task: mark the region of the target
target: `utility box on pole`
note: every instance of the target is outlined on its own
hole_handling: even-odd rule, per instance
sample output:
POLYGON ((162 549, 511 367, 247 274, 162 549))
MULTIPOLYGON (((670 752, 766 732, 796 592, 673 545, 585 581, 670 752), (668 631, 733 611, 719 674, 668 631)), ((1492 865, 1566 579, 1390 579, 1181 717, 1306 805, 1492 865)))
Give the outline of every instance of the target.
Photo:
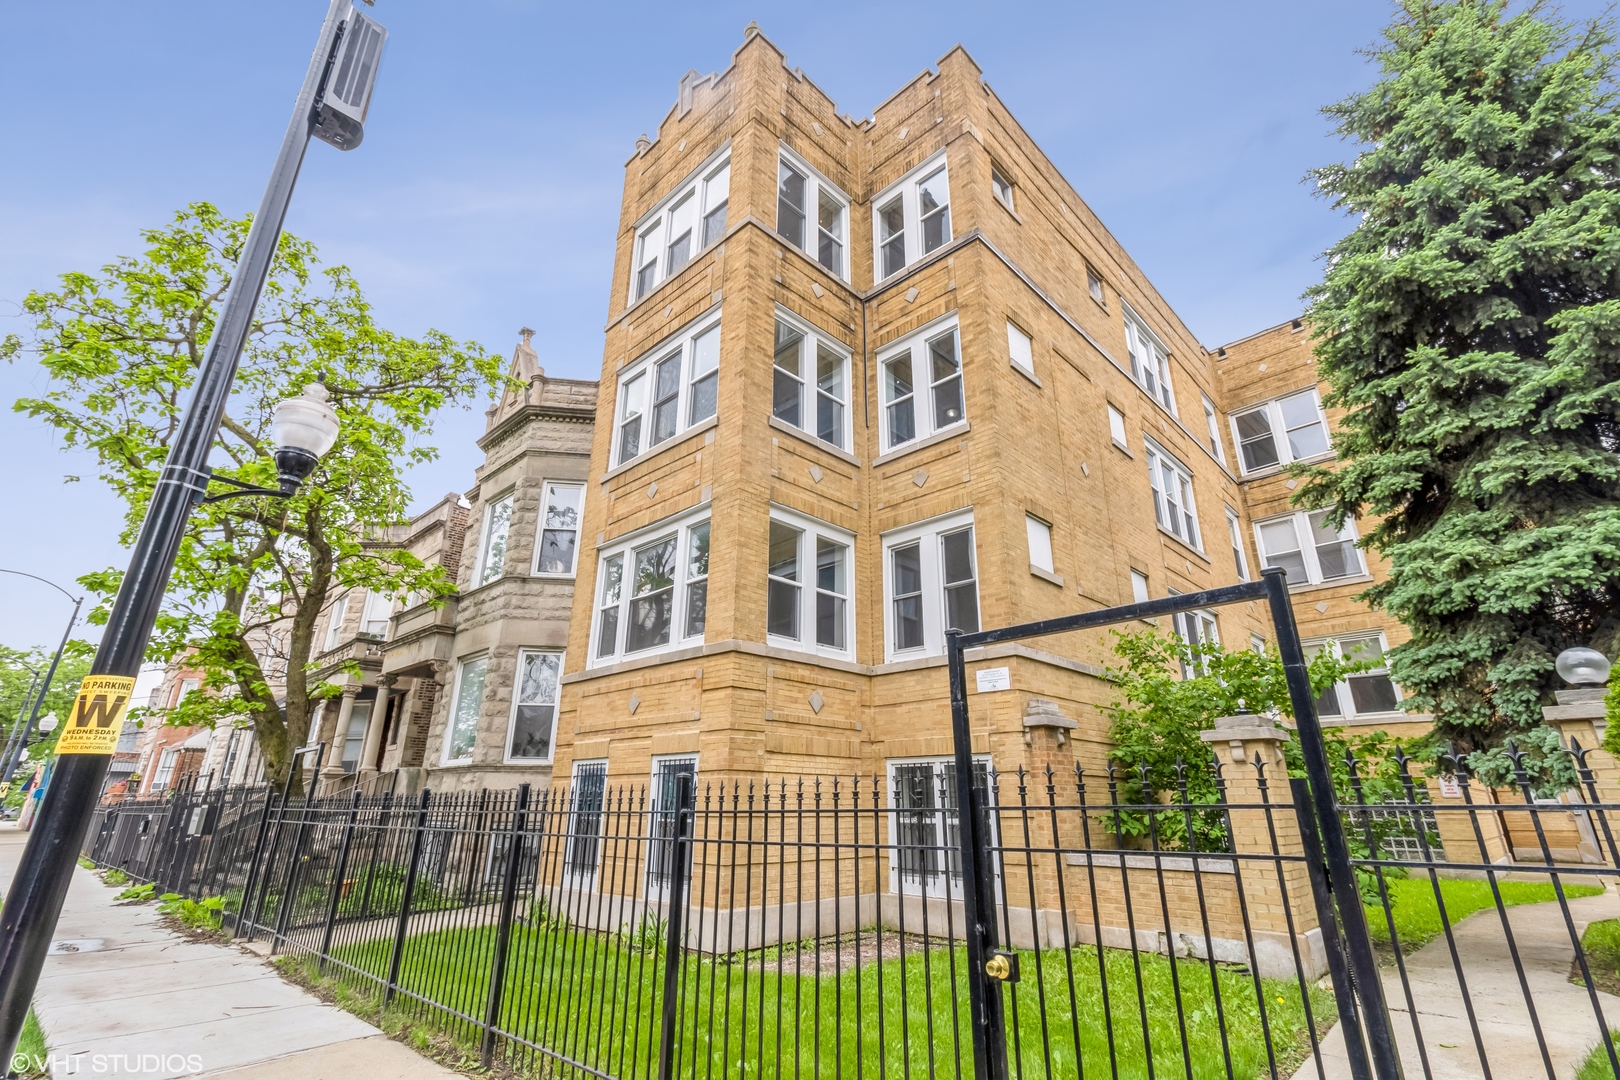
POLYGON ((340 39, 319 105, 319 116, 312 134, 341 150, 350 150, 360 145, 364 134, 364 123, 375 83, 382 49, 388 33, 380 24, 351 7, 342 25, 340 39))

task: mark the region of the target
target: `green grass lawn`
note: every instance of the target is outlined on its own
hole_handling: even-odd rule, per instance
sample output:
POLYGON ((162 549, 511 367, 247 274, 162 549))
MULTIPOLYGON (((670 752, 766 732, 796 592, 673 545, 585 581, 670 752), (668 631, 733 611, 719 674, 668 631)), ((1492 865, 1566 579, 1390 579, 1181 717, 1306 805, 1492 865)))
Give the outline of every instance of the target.
MULTIPOLYGON (((1404 879, 1386 877, 1395 929, 1403 951, 1413 950, 1440 935, 1443 929, 1433 886, 1427 875, 1419 873, 1404 879)), ((1495 906, 1489 881, 1440 878, 1439 884, 1447 915, 1453 926, 1469 915, 1495 906)), ((1556 897, 1552 883, 1498 881, 1504 905, 1513 906, 1553 901, 1556 897)), ((1381 906, 1369 906, 1366 914, 1374 941, 1387 945, 1390 940, 1390 922, 1381 906)), ((1564 884, 1564 893, 1569 898, 1599 895, 1602 887, 1564 884)))
POLYGON ((34 1012, 30 1009, 13 1055, 13 1072, 20 1077, 38 1077, 48 1074, 48 1046, 42 1029, 34 1012))
MULTIPOLYGON (((814 957, 781 953, 685 958, 678 1001, 680 1075, 793 1077, 828 1075, 972 1075, 964 949, 936 948, 834 974, 811 975, 814 957)), ((1061 1076, 1084 1074, 1146 1079, 1149 1054, 1157 1076, 1207 1078, 1269 1076, 1270 1068, 1254 979, 1241 969, 1206 964, 1151 955, 1104 949, 1107 995, 1093 947, 1021 954, 1022 978, 1010 998, 1009 1047, 1026 1074, 1061 1076), (1190 1060, 1184 1064, 1182 1024, 1190 1060)), ((632 948, 620 936, 514 925, 500 1027, 614 1075, 646 1075, 656 1066, 659 1006, 664 968, 661 951, 632 948)), ((494 927, 429 932, 409 939, 401 970, 401 987, 473 1017, 483 1014, 494 927)), ((1264 1012, 1283 1076, 1308 1053, 1305 1011, 1297 984, 1263 982, 1264 1012)), ((384 975, 392 942, 381 938, 341 948, 334 958, 375 976, 384 975)), ((473 1025, 395 1000, 465 1043, 476 1037, 473 1025)), ((1330 994, 1312 988, 1311 1006, 1318 1024, 1334 1019, 1330 994)), ((352 984, 364 981, 334 965, 326 971, 352 984)))

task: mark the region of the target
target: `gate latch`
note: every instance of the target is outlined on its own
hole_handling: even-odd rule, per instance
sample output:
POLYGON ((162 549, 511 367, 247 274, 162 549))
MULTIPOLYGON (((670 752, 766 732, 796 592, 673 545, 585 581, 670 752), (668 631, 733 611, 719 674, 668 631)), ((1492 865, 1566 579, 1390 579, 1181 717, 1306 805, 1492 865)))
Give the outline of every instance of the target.
POLYGON ((990 977, 1006 983, 1018 983, 1020 974, 1019 959, 1016 953, 1007 951, 994 950, 984 964, 985 973, 990 977))

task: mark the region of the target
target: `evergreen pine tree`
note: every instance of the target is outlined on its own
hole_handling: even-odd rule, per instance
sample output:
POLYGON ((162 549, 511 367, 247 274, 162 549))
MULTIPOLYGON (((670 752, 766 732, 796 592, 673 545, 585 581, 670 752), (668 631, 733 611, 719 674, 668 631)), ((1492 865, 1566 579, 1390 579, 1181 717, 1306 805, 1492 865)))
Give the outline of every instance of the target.
POLYGON ((1342 136, 1360 145, 1353 161, 1313 172, 1320 190, 1356 219, 1355 229, 1329 251, 1324 280, 1308 293, 1319 368, 1343 410, 1334 470, 1313 470, 1300 501, 1374 519, 1365 541, 1390 559, 1390 576, 1366 595, 1412 629, 1412 640, 1389 653, 1393 676, 1412 695, 1408 707, 1435 713, 1440 731, 1463 748, 1481 749, 1535 725, 1558 682, 1552 661, 1567 646, 1587 643, 1614 657, 1620 640, 1620 140, 1615 114, 1613 33, 1607 23, 1569 25, 1537 3, 1515 12, 1491 0, 1405 1, 1373 57, 1382 71, 1376 85, 1325 110, 1342 136))

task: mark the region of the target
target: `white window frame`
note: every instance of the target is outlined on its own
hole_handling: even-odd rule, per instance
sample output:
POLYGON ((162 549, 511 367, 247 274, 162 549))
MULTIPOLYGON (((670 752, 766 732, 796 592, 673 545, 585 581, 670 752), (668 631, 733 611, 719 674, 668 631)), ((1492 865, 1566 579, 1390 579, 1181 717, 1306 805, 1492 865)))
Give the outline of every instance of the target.
POLYGON ((386 641, 394 604, 390 598, 375 590, 367 590, 362 613, 360 632, 366 634, 376 634, 386 641), (368 629, 380 623, 381 630, 368 629))
POLYGON ((161 793, 167 789, 168 783, 172 780, 178 756, 179 749, 178 744, 162 748, 159 752, 158 758, 148 790, 161 793))
POLYGON ((1033 353, 1033 337, 1009 319, 1006 324, 1010 364, 1019 370, 1033 377, 1035 373, 1033 353))
POLYGON ((1132 603, 1139 604, 1148 602, 1151 598, 1148 575, 1133 568, 1130 572, 1132 591, 1132 603))
POLYGON ((850 199, 845 193, 783 143, 779 150, 776 229, 778 237, 798 250, 840 280, 849 280, 850 252, 850 199), (781 200, 781 170, 786 166, 805 180, 802 230, 804 243, 797 243, 782 230, 781 200), (837 227, 840 235, 834 238, 840 249, 830 265, 823 257, 821 233, 825 231, 820 218, 822 194, 838 204, 837 227))
POLYGON ((1252 580, 1246 553, 1240 516, 1236 510, 1229 505, 1224 508, 1239 581, 1246 582, 1252 580))
POLYGON ((347 614, 349 592, 346 591, 334 601, 329 611, 329 620, 326 630, 324 651, 330 651, 338 647, 342 642, 343 625, 347 614))
POLYGON ((656 292, 661 284, 673 275, 669 272, 670 231, 678 210, 685 213, 686 199, 691 198, 692 212, 690 250, 676 272, 695 261, 726 232, 722 223, 716 236, 705 226, 711 215, 727 208, 729 201, 730 141, 678 184, 674 190, 634 224, 627 305, 632 306, 656 292), (653 265, 647 283, 641 287, 642 272, 649 264, 653 265), (721 180, 721 173, 725 173, 723 189, 712 182, 721 180))
MULTIPOLYGON (((653 846, 660 841, 654 829, 660 823, 658 815, 669 812, 662 807, 663 789, 659 783, 660 767, 666 763, 690 763, 695 797, 699 773, 699 756, 696 752, 654 755, 651 760, 651 780, 648 794, 646 832, 648 842, 644 873, 645 895, 649 903, 660 903, 668 898, 668 876, 655 880, 653 846)), ((688 857, 692 858, 692 845, 688 845, 688 857)))
POLYGON ((1127 303, 1122 303, 1130 372, 1134 381, 1173 416, 1178 416, 1176 401, 1172 379, 1169 349, 1162 340, 1127 303))
POLYGON ((644 458, 659 448, 677 444, 688 430, 710 420, 718 411, 696 416, 698 384, 712 377, 718 379, 718 355, 721 312, 716 308, 681 328, 621 370, 617 376, 611 450, 612 468, 644 458), (659 368, 666 361, 672 361, 678 368, 675 408, 675 430, 668 436, 653 443, 654 408, 660 401, 654 398, 659 368), (639 419, 633 454, 625 451, 624 429, 631 415, 639 419), (706 337, 711 331, 716 335, 711 339, 706 337))
POLYGON ((466 765, 472 763, 477 744, 478 724, 481 719, 485 693, 488 687, 490 654, 483 652, 459 659, 456 665, 454 687, 446 717, 445 729, 442 737, 441 764, 445 766, 466 765), (457 718, 465 685, 465 673, 468 667, 479 663, 483 663, 483 682, 480 687, 478 710, 473 719, 472 739, 465 757, 450 757, 457 718))
POLYGON ((533 576, 549 578, 574 578, 577 573, 582 537, 582 525, 587 485, 582 482, 559 480, 545 480, 541 486, 541 496, 537 516, 532 572, 533 576), (577 518, 572 529, 574 536, 573 556, 569 567, 564 571, 542 571, 541 566, 545 533, 549 531, 560 532, 570 531, 564 527, 548 528, 547 514, 554 490, 572 489, 578 492, 577 518))
POLYGON ((574 886, 589 889, 594 888, 601 867, 605 846, 609 793, 607 778, 608 760, 603 758, 574 761, 571 773, 569 794, 567 842, 563 857, 563 873, 566 880, 574 886), (580 779, 585 770, 600 771, 602 805, 591 811, 582 811, 579 805, 580 779), (585 837, 579 825, 581 813, 595 813, 597 826, 591 839, 594 843, 594 851, 589 870, 585 870, 576 859, 577 848, 585 837))
POLYGON ((1106 404, 1110 440, 1121 449, 1129 453, 1127 429, 1124 414, 1112 404, 1106 404))
POLYGON ((1053 531, 1051 523, 1032 514, 1026 514, 1026 538, 1028 542, 1030 565, 1049 574, 1055 574, 1055 557, 1053 547, 1053 531), (1044 554, 1044 561, 1037 556, 1044 554))
POLYGON ((853 439, 852 406, 853 397, 852 354, 847 345, 779 305, 776 310, 776 319, 801 335, 798 410, 801 422, 797 424, 776 415, 775 380, 792 376, 775 366, 773 353, 773 383, 772 414, 776 419, 802 433, 810 439, 850 453, 853 439), (840 361, 839 378, 843 391, 843 399, 822 389, 817 367, 822 349, 839 356, 840 361), (838 441, 825 439, 820 435, 820 406, 823 396, 837 403, 841 409, 838 441))
MULTIPOLYGON (((1334 684, 1331 688, 1335 693, 1340 712, 1333 714, 1321 714, 1324 720, 1331 722, 1345 722, 1374 717, 1387 717, 1405 715, 1400 703, 1404 698, 1401 688, 1390 675, 1386 659, 1382 666, 1350 675, 1334 684), (1396 709, 1358 711, 1355 705, 1350 681, 1357 678, 1381 677, 1388 681, 1396 700, 1396 709)), ((1382 631, 1357 631, 1303 641, 1302 645, 1308 657, 1323 648, 1330 649, 1335 656, 1344 658, 1346 643, 1377 642, 1381 659, 1388 654, 1387 638, 1382 631)))
POLYGON ((991 186, 994 196, 1010 211, 1015 211, 1015 183, 1008 177, 1008 172, 993 159, 990 163, 991 167, 991 186))
MULTIPOLYGON (((774 647, 843 659, 854 659, 855 647, 854 534, 773 503, 769 511, 770 520, 798 530, 799 638, 771 634, 767 615, 766 643, 774 647), (818 540, 823 538, 844 547, 844 609, 843 628, 844 648, 821 644, 818 640, 818 599, 822 591, 819 580, 818 540)), ((767 573, 767 581, 779 580, 767 573)))
POLYGON ((1351 542, 1351 547, 1357 566, 1349 573, 1328 578, 1323 576, 1320 560, 1311 527, 1310 517, 1328 513, 1328 511, 1299 511, 1257 520, 1253 523, 1254 536, 1262 567, 1268 566, 1273 553, 1268 551, 1263 532, 1264 527, 1286 522, 1291 524, 1306 574, 1306 580, 1302 582, 1290 579, 1288 583, 1291 588, 1303 585, 1320 585, 1359 580, 1367 574, 1364 554, 1352 543, 1359 538, 1353 518, 1347 517, 1338 535, 1340 542, 1351 542))
POLYGON ((949 216, 950 210, 949 177, 946 165, 946 155, 943 151, 910 171, 904 176, 884 189, 871 201, 874 281, 880 282, 896 275, 926 255, 949 245, 954 235, 949 216), (922 184, 933 180, 937 174, 943 179, 946 193, 944 237, 930 249, 924 251, 922 234, 924 226, 919 213, 919 189, 922 184), (883 213, 897 196, 901 201, 903 229, 902 234, 903 264, 884 274, 884 242, 881 229, 883 213))
POLYGON ((1203 552, 1194 488, 1194 474, 1178 459, 1153 441, 1144 436, 1150 483, 1153 495, 1155 518, 1160 531, 1172 536, 1197 551, 1203 552), (1179 490, 1168 487, 1164 474, 1167 469, 1174 475, 1179 490))
POLYGON ((1207 394, 1200 392, 1206 422, 1211 450, 1217 461, 1224 466, 1228 463, 1224 453, 1224 448, 1219 429, 1218 414, 1214 404, 1207 394))
MULTIPOLYGON (((1195 609, 1175 613, 1171 619, 1176 634, 1188 646, 1219 644, 1220 638, 1217 619, 1213 611, 1208 609, 1195 609)), ((1183 679, 1207 674, 1207 657, 1199 657, 1197 665, 1181 664, 1183 679)), ((1179 595, 1176 590, 1170 590, 1169 596, 1179 595)))
POLYGON ((1086 269, 1088 294, 1094 302, 1106 309, 1106 302, 1103 279, 1089 264, 1086 269))
POLYGON ((882 536, 884 614, 882 619, 885 660, 889 662, 944 654, 946 603, 943 563, 943 538, 966 529, 971 529, 976 613, 981 627, 983 610, 983 564, 977 553, 977 535, 972 508, 892 530, 882 536), (894 550, 917 543, 919 547, 923 641, 920 646, 898 649, 896 645, 894 550))
POLYGON ((561 688, 560 678, 563 672, 566 658, 563 649, 524 648, 519 650, 512 685, 512 702, 503 747, 503 764, 548 765, 554 760, 560 708, 561 688), (548 751, 544 757, 517 756, 512 753, 519 708, 525 705, 538 705, 550 704, 552 709, 548 751), (521 697, 526 657, 538 655, 552 656, 556 657, 558 681, 553 687, 554 700, 550 702, 522 702, 521 697))
POLYGON ((965 428, 967 423, 966 408, 965 369, 957 314, 953 312, 886 346, 877 355, 881 455, 888 455, 944 432, 965 428), (910 396, 913 431, 911 438, 896 442, 891 439, 891 407, 905 398, 898 396, 892 399, 887 376, 887 364, 907 353, 911 362, 912 382, 910 396), (939 380, 933 380, 930 344, 949 335, 953 337, 957 360, 956 374, 939 380), (954 378, 957 383, 961 417, 941 425, 935 423, 941 389, 954 378))
POLYGON ((587 667, 598 667, 660 654, 700 643, 705 639, 702 632, 687 634, 687 602, 692 588, 700 582, 707 591, 708 574, 693 576, 692 542, 694 530, 710 524, 710 506, 706 503, 690 512, 668 518, 615 540, 599 549, 587 667), (628 624, 634 601, 634 562, 636 553, 672 537, 675 543, 669 641, 627 653, 628 624), (607 563, 616 558, 623 560, 617 602, 606 604, 604 595, 607 563), (617 611, 611 652, 603 653, 604 610, 617 611))
POLYGON ((511 536, 511 517, 514 506, 515 489, 508 489, 498 496, 487 501, 485 505, 479 539, 479 555, 474 587, 485 585, 497 580, 504 575, 511 536), (496 511, 504 505, 505 515, 501 530, 502 546, 500 550, 498 563, 492 559, 492 544, 496 522, 496 511))
POLYGON ((1314 461, 1325 460, 1333 455, 1332 435, 1315 386, 1281 395, 1267 401, 1244 407, 1229 414, 1230 433, 1233 438, 1238 467, 1243 475, 1258 475, 1272 472, 1296 461, 1314 461), (1315 423, 1320 424, 1328 448, 1311 454, 1294 456, 1288 435, 1290 430, 1301 430, 1312 425, 1299 425, 1292 429, 1287 429, 1282 410, 1283 402, 1309 397, 1316 414, 1315 423), (1239 426, 1239 419, 1258 413, 1264 415, 1270 430, 1270 438, 1278 459, 1275 463, 1249 466, 1244 451, 1244 441, 1239 426))
MULTIPOLYGON (((960 900, 963 894, 963 875, 951 872, 951 855, 959 849, 944 821, 951 809, 940 804, 939 799, 946 787, 947 768, 955 763, 949 757, 889 758, 885 762, 890 842, 888 857, 888 886, 891 895, 913 895, 960 900), (900 815, 907 810, 900 806, 898 796, 901 790, 897 776, 900 768, 931 766, 931 791, 936 802, 928 811, 933 821, 934 844, 930 845, 937 854, 939 869, 924 880, 906 881, 901 868, 902 834, 900 815)), ((993 833, 997 830, 994 772, 989 755, 972 755, 972 767, 983 766, 986 774, 987 816, 993 833)), ((995 879, 1000 881, 1001 859, 993 853, 995 879)), ((961 823, 958 814, 955 828, 960 831, 961 823)))

